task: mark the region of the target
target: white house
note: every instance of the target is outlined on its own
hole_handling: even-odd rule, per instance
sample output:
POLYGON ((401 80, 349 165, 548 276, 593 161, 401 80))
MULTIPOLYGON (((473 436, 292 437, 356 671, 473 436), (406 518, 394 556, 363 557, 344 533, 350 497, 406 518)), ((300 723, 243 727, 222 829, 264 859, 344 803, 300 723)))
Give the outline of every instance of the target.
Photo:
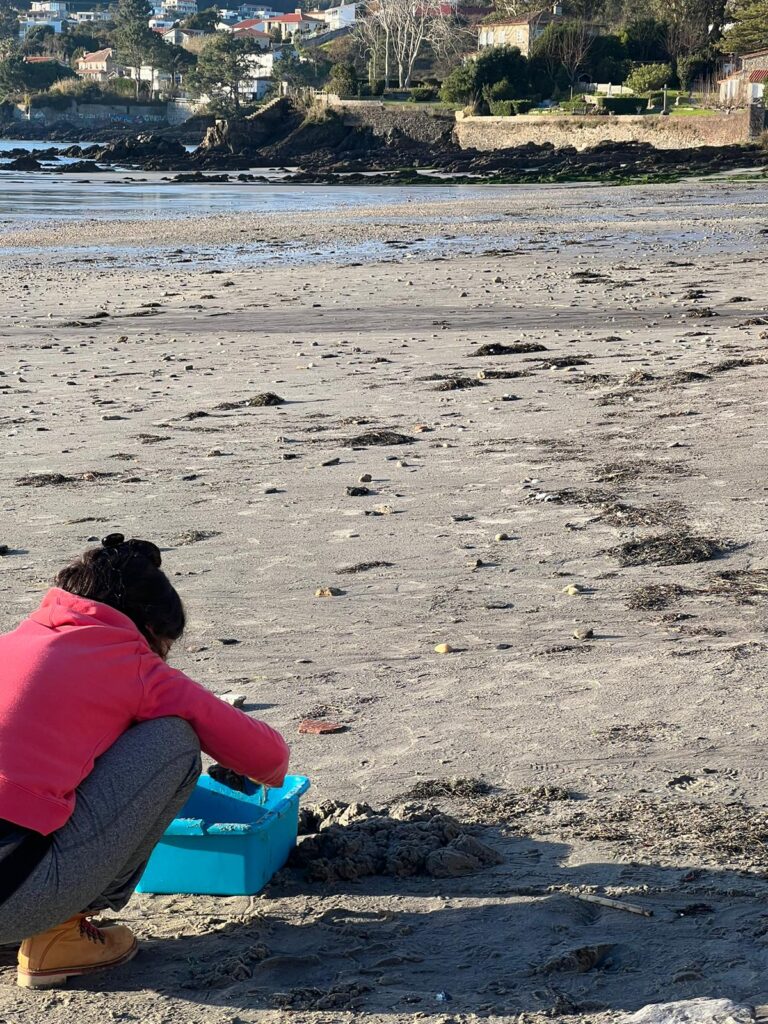
POLYGON ((52 28, 56 34, 61 33, 68 16, 68 4, 62 0, 33 0, 29 12, 19 20, 19 33, 22 39, 31 29, 41 26, 47 26, 52 28))
POLYGON ((178 20, 192 15, 198 12, 198 5, 196 0, 163 0, 162 6, 166 16, 174 18, 178 20))
POLYGON ((720 103, 726 106, 740 107, 752 103, 765 102, 765 86, 768 81, 768 49, 742 55, 738 60, 740 66, 718 81, 720 103))
POLYGON ((113 20, 113 14, 107 9, 96 9, 98 10, 77 11, 68 15, 67 20, 76 24, 84 24, 105 23, 113 20))
POLYGON ((314 9, 308 12, 311 17, 324 21, 327 31, 334 31, 354 25, 356 18, 356 3, 345 3, 340 5, 323 10, 314 9))
POLYGON ((252 55, 249 60, 252 69, 250 77, 241 84, 240 90, 241 98, 248 101, 260 100, 274 86, 273 77, 275 65, 280 59, 282 52, 278 50, 252 55))
POLYGON ((300 8, 293 13, 273 15, 262 19, 248 19, 232 26, 233 30, 244 28, 252 28, 269 33, 279 29, 283 39, 299 35, 306 35, 325 30, 325 23, 323 19, 303 13, 300 8))

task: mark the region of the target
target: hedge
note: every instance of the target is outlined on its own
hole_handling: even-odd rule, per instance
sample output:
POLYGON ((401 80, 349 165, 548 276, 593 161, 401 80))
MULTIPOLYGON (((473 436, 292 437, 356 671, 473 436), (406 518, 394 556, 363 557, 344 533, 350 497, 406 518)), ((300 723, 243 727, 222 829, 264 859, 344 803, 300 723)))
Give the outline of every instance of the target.
POLYGON ((53 92, 43 92, 31 96, 29 100, 29 105, 30 109, 46 108, 59 111, 69 110, 74 104, 77 98, 70 95, 53 92))
POLYGON ((410 97, 413 102, 429 102, 438 99, 438 91, 437 87, 430 85, 419 85, 410 88, 410 97))
POLYGON ((515 105, 517 101, 511 100, 496 100, 489 103, 490 112, 492 116, 514 116, 516 113, 515 105))
POLYGON ((597 103, 600 108, 605 111, 616 114, 636 114, 639 106, 642 109, 646 105, 642 98, 636 97, 619 96, 613 97, 606 96, 598 98, 597 103))

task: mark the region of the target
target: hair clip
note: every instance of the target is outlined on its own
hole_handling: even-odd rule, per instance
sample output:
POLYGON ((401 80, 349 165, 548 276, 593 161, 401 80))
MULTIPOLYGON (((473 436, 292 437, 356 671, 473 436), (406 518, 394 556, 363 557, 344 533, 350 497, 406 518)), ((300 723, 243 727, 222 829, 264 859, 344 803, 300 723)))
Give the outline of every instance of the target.
POLYGON ((101 542, 103 547, 109 549, 113 549, 117 548, 125 542, 125 538, 123 534, 118 533, 114 533, 105 537, 101 542))

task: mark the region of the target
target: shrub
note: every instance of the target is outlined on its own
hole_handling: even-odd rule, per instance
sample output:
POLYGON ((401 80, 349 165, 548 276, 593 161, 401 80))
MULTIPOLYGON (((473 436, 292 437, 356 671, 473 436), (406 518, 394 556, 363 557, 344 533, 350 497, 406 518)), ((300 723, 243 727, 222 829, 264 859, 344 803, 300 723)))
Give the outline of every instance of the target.
POLYGON ((561 101, 559 105, 561 109, 571 113, 576 112, 583 112, 588 106, 583 95, 581 96, 577 96, 572 99, 561 101))
POLYGON ((639 65, 630 73, 626 80, 625 85, 636 93, 641 94, 660 89, 672 79, 673 73, 670 65, 662 63, 639 65))
POLYGON ((371 96, 383 96, 386 88, 386 82, 383 80, 377 80, 372 84, 371 89, 371 96))
POLYGON ((619 115, 637 114, 639 106, 642 109, 645 105, 641 98, 636 97, 620 96, 610 97, 607 96, 603 97, 599 97, 597 102, 600 109, 607 112, 619 115))
POLYGON ((516 114, 522 115, 528 113, 533 108, 534 104, 533 100, 523 99, 513 101, 516 114))
POLYGON ((496 116, 513 116, 517 113, 514 100, 491 100, 489 104, 491 115, 496 116))
POLYGON ((331 91, 337 95, 342 99, 350 99, 357 95, 357 77, 354 65, 347 63, 338 63, 332 66, 328 85, 331 91))
POLYGON ((372 89, 369 83, 360 83, 358 86, 358 96, 362 98, 367 98, 372 96, 372 89))
POLYGON ((438 90, 434 85, 416 85, 410 89, 410 97, 413 102, 430 102, 435 101, 438 97, 438 90))
POLYGON ((708 61, 706 53, 695 53, 684 56, 677 57, 677 75, 682 90, 690 90, 696 77, 706 72, 708 61))
POLYGON ((448 103, 466 103, 474 99, 476 71, 474 60, 470 60, 465 64, 459 65, 447 76, 443 83, 440 94, 442 99, 448 103))
POLYGON ((30 109, 47 108, 53 110, 61 111, 69 109, 75 100, 73 96, 69 95, 65 95, 51 91, 30 95, 29 104, 30 109))
POLYGON ((507 77, 490 85, 487 89, 487 97, 489 102, 494 101, 515 100, 515 89, 507 77))

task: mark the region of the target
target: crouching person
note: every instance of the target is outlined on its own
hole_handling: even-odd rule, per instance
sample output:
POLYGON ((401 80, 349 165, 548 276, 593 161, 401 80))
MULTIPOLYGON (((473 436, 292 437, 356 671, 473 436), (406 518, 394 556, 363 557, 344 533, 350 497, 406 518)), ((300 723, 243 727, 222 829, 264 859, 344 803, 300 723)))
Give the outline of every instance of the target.
POLYGON ((230 706, 165 662, 172 645, 184 632, 185 614, 181 599, 161 569, 161 553, 154 544, 113 534, 62 570, 39 607, 12 632, 0 637, 0 943, 19 942, 18 983, 38 989, 127 962, 136 954, 137 939, 126 925, 94 924, 90 918, 107 910, 120 911, 130 899, 153 849, 194 788, 201 769, 201 749, 228 768, 268 785, 282 785, 288 765, 288 747, 277 731, 230 706))

